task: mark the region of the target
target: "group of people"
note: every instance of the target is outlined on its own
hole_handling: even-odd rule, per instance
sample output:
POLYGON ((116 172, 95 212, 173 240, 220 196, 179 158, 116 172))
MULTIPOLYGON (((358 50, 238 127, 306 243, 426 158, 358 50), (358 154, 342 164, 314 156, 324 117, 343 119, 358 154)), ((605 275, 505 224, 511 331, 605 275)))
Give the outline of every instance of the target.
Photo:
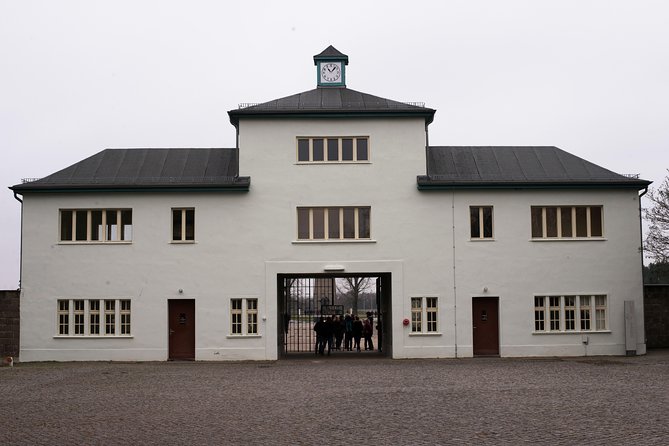
POLYGON ((372 338, 373 334, 373 314, 367 311, 367 316, 364 320, 360 320, 359 316, 350 314, 342 316, 338 315, 325 317, 320 317, 313 328, 316 333, 316 343, 315 354, 324 355, 326 348, 329 356, 332 350, 342 350, 342 341, 344 351, 361 351, 360 341, 364 338, 364 350, 374 350, 374 346, 372 338))

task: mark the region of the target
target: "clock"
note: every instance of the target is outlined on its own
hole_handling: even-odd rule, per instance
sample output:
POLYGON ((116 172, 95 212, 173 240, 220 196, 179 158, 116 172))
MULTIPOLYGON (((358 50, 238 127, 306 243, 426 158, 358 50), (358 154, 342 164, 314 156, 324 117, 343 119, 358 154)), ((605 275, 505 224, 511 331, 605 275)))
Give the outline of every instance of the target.
POLYGON ((320 79, 321 83, 337 83, 341 82, 341 77, 342 73, 341 68, 341 62, 328 62, 326 63, 322 63, 320 67, 320 79))

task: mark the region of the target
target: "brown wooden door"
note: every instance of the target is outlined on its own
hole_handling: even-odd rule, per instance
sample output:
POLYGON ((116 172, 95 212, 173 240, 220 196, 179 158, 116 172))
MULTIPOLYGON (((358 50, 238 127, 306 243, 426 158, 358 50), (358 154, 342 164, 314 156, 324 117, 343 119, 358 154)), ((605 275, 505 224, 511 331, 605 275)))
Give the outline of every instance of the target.
POLYGON ((499 333, 498 310, 498 303, 499 299, 496 297, 474 297, 472 303, 473 342, 473 353, 475 356, 482 355, 499 355, 499 333))
POLYGON ((195 360, 195 300, 168 300, 169 328, 169 360, 195 360))

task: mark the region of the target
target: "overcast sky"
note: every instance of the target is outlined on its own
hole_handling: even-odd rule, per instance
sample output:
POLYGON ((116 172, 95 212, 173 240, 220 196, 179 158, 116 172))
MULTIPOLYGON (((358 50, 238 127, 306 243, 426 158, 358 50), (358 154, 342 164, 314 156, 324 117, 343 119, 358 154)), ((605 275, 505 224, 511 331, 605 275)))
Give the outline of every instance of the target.
POLYGON ((438 111, 429 129, 432 145, 553 145, 619 173, 638 173, 659 185, 669 165, 669 2, 637 0, 481 1, 243 1, 61 1, 0 0, 0 180, 6 191, 0 195, 0 289, 16 289, 19 283, 20 205, 7 188, 24 178, 43 177, 107 148, 160 147, 234 147, 236 138, 226 112, 243 102, 262 102, 315 88, 316 75, 312 57, 331 44, 350 57, 346 80, 348 88, 400 101, 421 101, 438 111))

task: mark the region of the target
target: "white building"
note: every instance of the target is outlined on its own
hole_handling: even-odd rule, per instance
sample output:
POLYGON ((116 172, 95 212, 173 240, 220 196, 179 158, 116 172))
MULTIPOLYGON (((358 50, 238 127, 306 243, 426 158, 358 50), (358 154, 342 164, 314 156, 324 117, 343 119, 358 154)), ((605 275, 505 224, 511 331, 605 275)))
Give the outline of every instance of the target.
POLYGON ((201 360, 274 360, 295 351, 310 351, 313 315, 337 310, 318 301, 314 287, 336 277, 369 277, 377 280, 377 298, 384 354, 394 358, 500 356, 612 355, 645 353, 641 274, 639 194, 650 182, 619 175, 554 147, 427 147, 427 131, 436 110, 377 97, 345 88, 347 57, 331 46, 315 57, 318 88, 284 98, 228 112, 237 133, 237 147, 216 149, 108 149, 42 179, 11 187, 22 203, 21 360, 160 360, 187 358, 201 360))

